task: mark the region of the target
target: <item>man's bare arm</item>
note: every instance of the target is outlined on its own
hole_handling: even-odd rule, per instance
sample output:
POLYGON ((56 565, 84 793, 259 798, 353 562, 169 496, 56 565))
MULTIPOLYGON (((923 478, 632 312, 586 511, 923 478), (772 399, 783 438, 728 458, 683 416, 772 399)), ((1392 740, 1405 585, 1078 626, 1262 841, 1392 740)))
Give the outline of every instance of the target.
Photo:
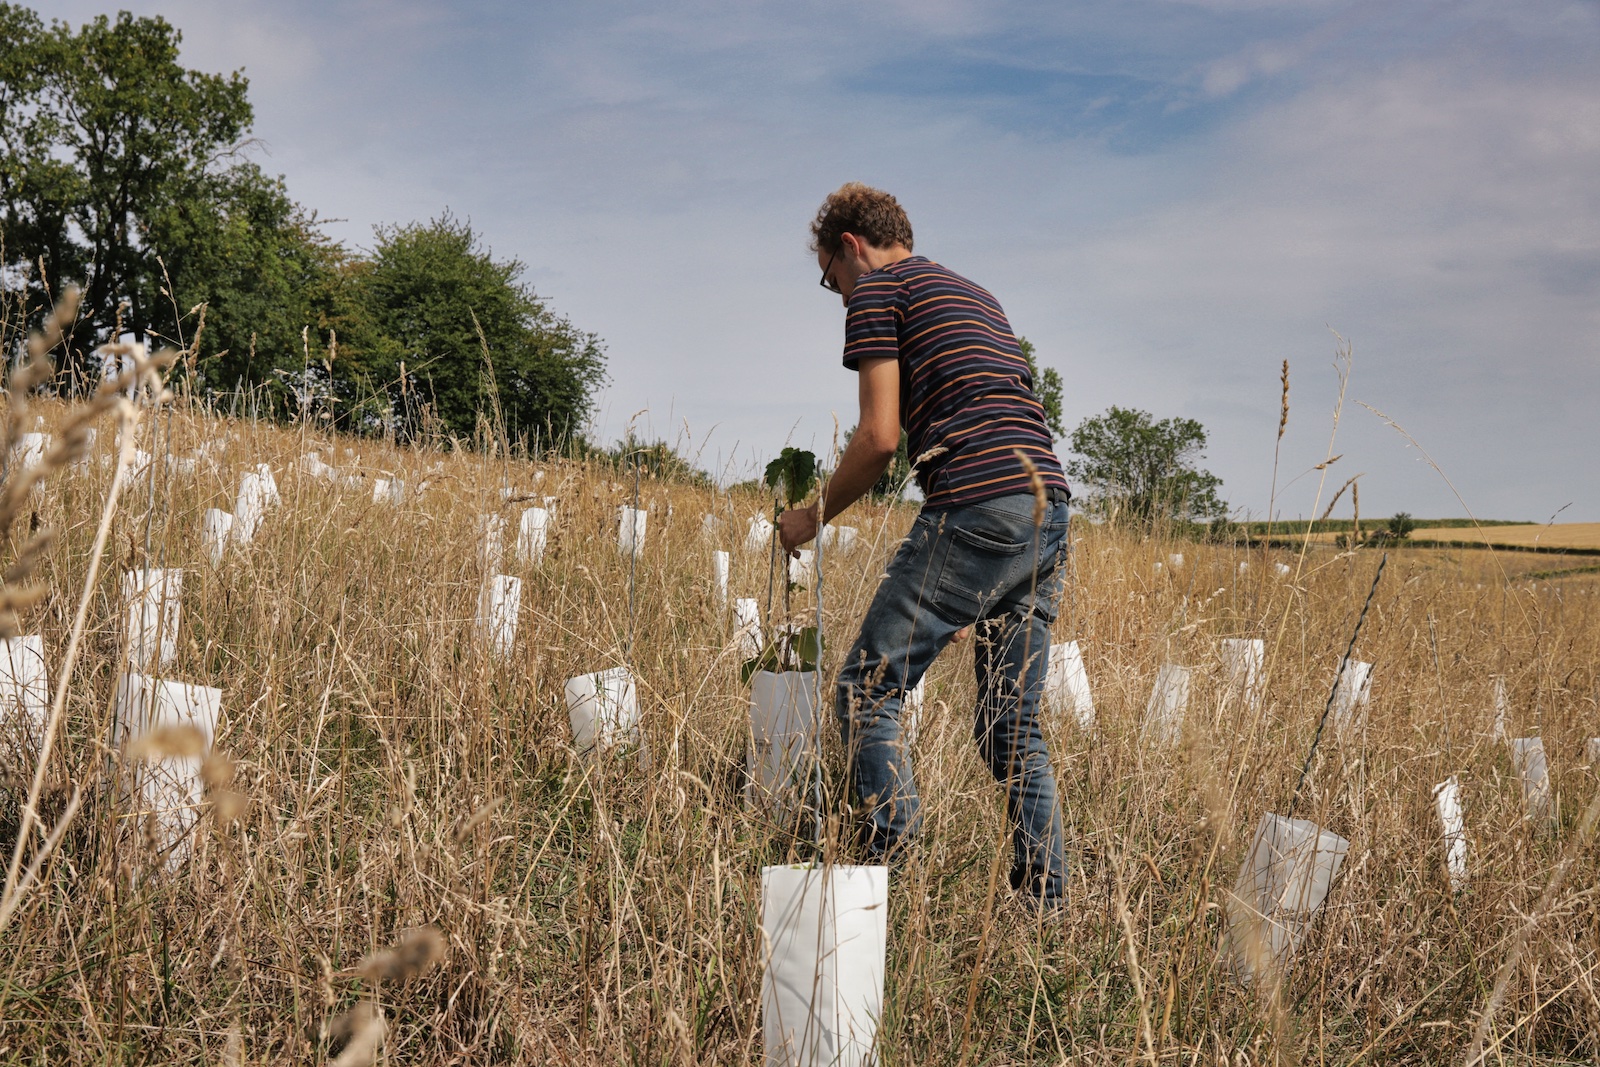
POLYGON ((779 520, 781 544, 790 552, 814 538, 821 526, 866 494, 886 470, 898 447, 901 430, 899 404, 899 365, 895 358, 863 359, 858 367, 860 417, 836 469, 824 489, 821 502, 808 508, 786 511, 779 520), (825 504, 826 514, 819 514, 825 504))

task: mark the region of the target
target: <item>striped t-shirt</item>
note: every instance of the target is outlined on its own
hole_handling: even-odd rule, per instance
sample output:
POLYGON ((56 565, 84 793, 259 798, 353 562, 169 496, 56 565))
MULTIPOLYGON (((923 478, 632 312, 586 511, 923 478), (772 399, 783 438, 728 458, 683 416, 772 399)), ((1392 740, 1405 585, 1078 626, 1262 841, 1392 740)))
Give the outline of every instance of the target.
POLYGON ((1032 483, 1016 452, 1020 451, 1033 462, 1047 486, 1068 489, 1026 361, 1000 305, 986 290, 924 257, 913 256, 860 276, 848 302, 844 365, 855 371, 863 359, 886 357, 900 359, 900 418, 908 438, 908 450, 927 509, 941 509, 1010 494, 1032 492, 1032 483), (925 453, 942 448, 938 455, 919 460, 925 453))

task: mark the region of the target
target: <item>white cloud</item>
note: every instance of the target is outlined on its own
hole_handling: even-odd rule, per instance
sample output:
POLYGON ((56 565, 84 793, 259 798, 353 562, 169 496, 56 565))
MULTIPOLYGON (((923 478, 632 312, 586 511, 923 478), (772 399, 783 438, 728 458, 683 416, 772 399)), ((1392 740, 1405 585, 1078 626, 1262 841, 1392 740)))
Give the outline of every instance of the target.
MULTIPOLYGON (((1093 324, 1077 330, 1077 343, 1107 355, 1129 348, 1145 383, 1103 382, 1096 391, 1109 398, 1143 393, 1151 403, 1214 413, 1216 469, 1227 474, 1235 498, 1262 508, 1270 456, 1275 371, 1281 357, 1292 358, 1300 382, 1332 352, 1324 322, 1353 339, 1357 358, 1351 392, 1398 417, 1463 485, 1469 506, 1529 518, 1577 498, 1583 515, 1600 513, 1584 452, 1584 411, 1600 406, 1600 192, 1587 177, 1600 173, 1600 78, 1520 76, 1497 68, 1493 56, 1465 53, 1400 63, 1383 72, 1357 71, 1279 103, 1223 136, 1217 160, 1196 172, 1196 191, 1159 211, 1126 219, 1084 246, 1060 252, 1054 265, 1071 277, 1093 324), (1257 398, 1248 413, 1233 410, 1245 389, 1257 398)), ((1380 510, 1460 510, 1439 478, 1408 461, 1401 437, 1358 410, 1347 414, 1344 436, 1368 468, 1367 499, 1380 510)), ((1323 433, 1303 442, 1304 459, 1320 458, 1323 433)))

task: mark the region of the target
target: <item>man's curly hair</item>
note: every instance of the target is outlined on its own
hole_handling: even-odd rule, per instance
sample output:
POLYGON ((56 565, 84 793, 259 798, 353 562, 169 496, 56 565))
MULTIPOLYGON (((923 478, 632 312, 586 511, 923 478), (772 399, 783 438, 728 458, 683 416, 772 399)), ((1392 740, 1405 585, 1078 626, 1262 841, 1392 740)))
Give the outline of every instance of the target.
POLYGON ((913 248, 912 227, 904 210, 893 195, 858 182, 848 182, 825 199, 811 225, 812 240, 810 246, 813 252, 837 253, 842 246, 841 235, 848 231, 877 248, 887 248, 897 244, 909 251, 913 248))

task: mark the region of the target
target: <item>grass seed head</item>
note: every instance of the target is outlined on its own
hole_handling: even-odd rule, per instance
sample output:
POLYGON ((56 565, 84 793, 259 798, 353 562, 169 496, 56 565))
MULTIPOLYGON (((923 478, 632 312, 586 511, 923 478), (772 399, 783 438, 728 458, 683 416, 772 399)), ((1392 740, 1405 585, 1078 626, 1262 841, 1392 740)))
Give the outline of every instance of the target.
POLYGON ((374 953, 363 960, 360 969, 367 979, 375 984, 407 982, 429 971, 444 958, 446 947, 445 938, 436 927, 428 926, 407 931, 393 947, 374 953))
POLYGON ((128 759, 149 762, 167 758, 198 758, 204 753, 205 735, 195 726, 188 724, 162 725, 140 736, 130 743, 127 750, 128 759))

